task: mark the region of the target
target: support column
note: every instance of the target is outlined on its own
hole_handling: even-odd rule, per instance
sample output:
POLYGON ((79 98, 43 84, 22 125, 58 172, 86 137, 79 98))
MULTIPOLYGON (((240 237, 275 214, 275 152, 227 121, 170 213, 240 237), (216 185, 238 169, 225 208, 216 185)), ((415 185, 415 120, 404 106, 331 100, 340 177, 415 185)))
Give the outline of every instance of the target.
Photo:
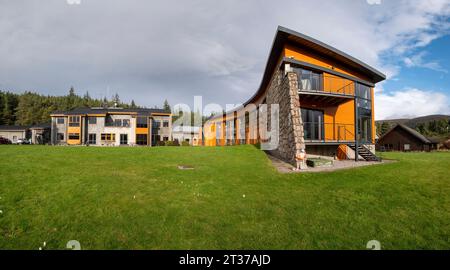
MULTIPOLYGON (((358 162, 359 158, 359 141, 358 137, 359 125, 359 117, 358 102, 358 98, 355 93, 354 105, 355 111, 354 115, 355 115, 355 154, 355 161, 358 162)), ((356 86, 356 83, 355 84, 356 86)))

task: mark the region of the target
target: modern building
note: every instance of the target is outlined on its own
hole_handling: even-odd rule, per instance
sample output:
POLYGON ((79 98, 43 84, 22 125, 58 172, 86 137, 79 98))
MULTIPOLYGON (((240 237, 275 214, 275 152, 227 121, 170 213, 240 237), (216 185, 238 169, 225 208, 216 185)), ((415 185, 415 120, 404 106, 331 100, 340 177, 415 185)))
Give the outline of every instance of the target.
POLYGON ((173 140, 175 141, 176 140, 181 143, 182 142, 188 142, 190 145, 195 146, 201 145, 201 140, 202 136, 201 133, 201 129, 200 127, 188 126, 174 126, 172 132, 173 140))
POLYGON ((438 142, 431 138, 428 138, 417 131, 405 125, 401 124, 397 124, 397 125, 382 136, 379 139, 376 146, 377 150, 386 151, 427 151, 438 150, 438 142))
POLYGON ((308 154, 335 157, 342 159, 353 158, 358 159, 375 160, 374 85, 386 79, 385 74, 341 51, 308 36, 283 27, 278 27, 260 85, 255 94, 240 107, 223 115, 216 116, 208 120, 204 126, 205 138, 204 144, 208 146, 265 143, 278 136, 277 147, 268 152, 290 163, 295 163, 295 153, 304 148, 308 154), (278 105, 279 128, 275 131, 271 130, 271 115, 272 105, 278 105), (261 126, 261 121, 267 119, 267 128, 261 126))
POLYGON ((74 110, 65 112, 55 112, 51 114, 52 121, 51 128, 51 143, 55 145, 61 144, 66 145, 122 146, 127 145, 132 146, 136 145, 147 146, 154 146, 158 144, 158 141, 167 141, 172 140, 172 112, 159 109, 145 109, 141 108, 135 109, 113 108, 79 108, 74 110))
POLYGON ((10 140, 13 144, 18 143, 19 140, 28 140, 32 144, 46 144, 50 142, 50 124, 40 124, 42 125, 24 126, 0 126, 0 137, 6 138, 10 140))

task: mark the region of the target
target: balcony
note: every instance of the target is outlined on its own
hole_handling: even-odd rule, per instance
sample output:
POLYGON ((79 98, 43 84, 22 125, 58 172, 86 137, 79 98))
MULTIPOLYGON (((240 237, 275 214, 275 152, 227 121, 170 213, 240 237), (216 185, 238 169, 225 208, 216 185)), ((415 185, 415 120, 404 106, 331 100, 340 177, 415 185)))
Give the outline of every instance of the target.
POLYGON ((303 124, 304 133, 304 137, 305 143, 310 145, 319 144, 344 144, 351 143, 355 142, 354 130, 355 126, 353 124, 331 123, 305 122, 303 124))
POLYGON ((312 103, 319 102, 331 106, 337 105, 345 102, 355 97, 355 82, 348 79, 339 77, 338 76, 319 74, 321 73, 310 72, 303 70, 297 70, 298 79, 298 91, 302 99, 312 103))

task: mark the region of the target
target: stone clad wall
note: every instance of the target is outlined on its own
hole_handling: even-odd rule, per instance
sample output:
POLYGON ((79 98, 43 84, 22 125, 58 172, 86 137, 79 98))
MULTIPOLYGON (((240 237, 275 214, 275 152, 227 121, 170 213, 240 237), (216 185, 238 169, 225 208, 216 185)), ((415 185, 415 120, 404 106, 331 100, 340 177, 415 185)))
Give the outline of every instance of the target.
MULTIPOLYGON (((305 148, 303 133, 303 127, 301 118, 300 103, 298 91, 297 74, 293 72, 288 72, 285 76, 282 71, 278 70, 274 75, 268 90, 267 89, 266 101, 269 106, 272 104, 279 104, 279 144, 277 149, 269 152, 273 155, 285 161, 295 165, 295 155, 298 150, 305 148)), ((268 114, 269 122, 272 120, 268 114)))

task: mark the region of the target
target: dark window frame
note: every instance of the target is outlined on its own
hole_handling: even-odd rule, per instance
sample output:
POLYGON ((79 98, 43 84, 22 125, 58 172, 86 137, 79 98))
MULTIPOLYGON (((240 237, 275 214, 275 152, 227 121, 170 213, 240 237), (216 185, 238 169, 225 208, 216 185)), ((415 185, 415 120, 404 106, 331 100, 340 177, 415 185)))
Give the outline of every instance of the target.
POLYGON ((68 136, 68 140, 80 140, 80 134, 78 133, 69 133, 68 136))
POLYGON ((148 135, 146 134, 136 134, 136 144, 139 145, 147 145, 148 143, 148 135))
POLYGON ((90 116, 88 118, 88 124, 92 125, 97 124, 97 118, 98 117, 90 116))
POLYGON ((136 120, 136 127, 139 128, 148 128, 148 117, 146 117, 138 116, 136 120), (145 120, 145 124, 144 122, 143 120, 145 120))
POLYGON ((120 145, 127 145, 128 143, 128 134, 120 134, 120 145))
POLYGON ((298 89, 301 91, 323 91, 323 73, 304 68, 294 67, 294 72, 296 72, 298 77, 298 89), (303 85, 303 81, 308 81, 310 85, 303 85))
POLYGON ((161 120, 154 120, 153 123, 152 127, 155 129, 159 129, 161 126, 161 120))
POLYGON ((324 110, 319 109, 315 109, 300 107, 301 113, 304 132, 304 139, 307 140, 314 140, 312 141, 319 140, 317 141, 325 140, 325 125, 324 120, 325 114, 324 110))
POLYGON ((88 133, 88 144, 96 144, 97 142, 96 135, 98 134, 94 133, 90 133, 89 135, 88 133))
POLYGON ((69 116, 69 126, 72 127, 79 127, 81 123, 81 117, 79 116, 69 116))
POLYGON ((113 133, 101 133, 101 141, 106 142, 115 142, 115 135, 117 134, 113 133))

